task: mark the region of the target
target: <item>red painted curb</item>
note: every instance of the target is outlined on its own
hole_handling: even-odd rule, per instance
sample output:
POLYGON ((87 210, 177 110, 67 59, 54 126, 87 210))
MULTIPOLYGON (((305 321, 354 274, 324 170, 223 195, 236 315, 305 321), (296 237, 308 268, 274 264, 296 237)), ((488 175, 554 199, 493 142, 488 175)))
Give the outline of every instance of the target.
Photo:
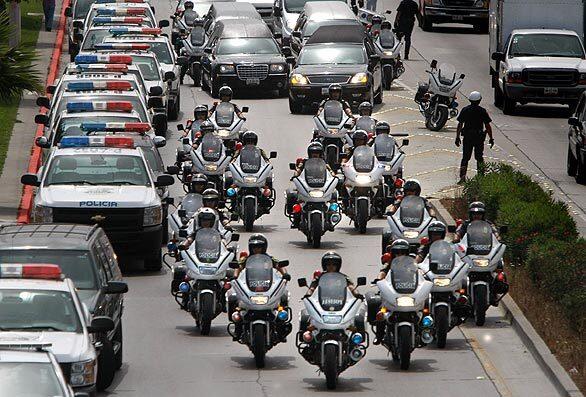
MULTIPOLYGON (((66 22, 65 9, 69 6, 70 0, 64 0, 62 4, 61 13, 59 20, 56 38, 46 81, 47 86, 53 84, 57 76, 60 63, 60 58, 62 53, 66 22)), ((33 194, 33 188, 30 186, 24 186, 17 215, 17 223, 29 223, 30 219, 34 195, 33 194)), ((41 155, 41 149, 35 145, 33 145, 27 171, 29 173, 36 173, 40 167, 41 155)), ((43 135, 44 129, 41 124, 36 128, 35 138, 43 135)), ((46 109, 40 107, 40 112, 45 113, 46 109)))

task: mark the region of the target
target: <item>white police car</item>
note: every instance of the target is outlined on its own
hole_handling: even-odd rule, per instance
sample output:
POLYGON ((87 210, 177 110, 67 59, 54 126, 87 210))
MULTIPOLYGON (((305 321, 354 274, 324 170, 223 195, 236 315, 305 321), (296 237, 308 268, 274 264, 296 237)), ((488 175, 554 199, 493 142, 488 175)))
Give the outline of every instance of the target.
POLYGON ((112 243, 117 254, 124 257, 144 259, 146 270, 158 270, 162 267, 161 249, 168 202, 161 199, 158 189, 174 184, 174 178, 170 175, 154 175, 147 164, 142 148, 136 148, 132 137, 115 136, 77 136, 63 137, 57 148, 53 148, 46 165, 40 169, 38 174, 25 174, 21 179, 22 184, 40 187, 35 196, 32 214, 33 221, 43 223, 51 222, 60 223, 99 224, 106 232, 112 243))
MULTIPOLYGON (((63 279, 60 268, 52 264, 0 264, 0 344, 5 346, 27 344, 51 344, 49 350, 55 355, 67 380, 74 389, 82 391, 95 391, 98 380, 98 358, 94 345, 100 339, 92 334, 104 334, 114 328, 114 321, 108 317, 95 317, 90 321, 90 312, 81 302, 71 279, 63 279)), ((105 388, 108 384, 100 386, 105 388)))

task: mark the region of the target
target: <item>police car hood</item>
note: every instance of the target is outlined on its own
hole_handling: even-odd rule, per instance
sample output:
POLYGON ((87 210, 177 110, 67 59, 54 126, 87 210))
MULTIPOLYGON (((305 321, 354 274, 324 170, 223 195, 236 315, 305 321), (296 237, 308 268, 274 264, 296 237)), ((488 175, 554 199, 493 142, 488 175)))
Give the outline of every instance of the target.
POLYGON ((0 332, 0 344, 51 344, 51 348, 47 348, 56 356, 58 362, 63 363, 82 361, 94 357, 84 357, 83 354, 89 349, 87 336, 82 333, 47 331, 36 332, 9 332, 0 332))
POLYGON ((580 58, 562 57, 518 57, 509 59, 510 69, 518 71, 525 69, 550 69, 554 68, 567 69, 570 71, 576 69, 582 72, 586 70, 586 62, 580 58))
POLYGON ((140 208, 160 204, 156 192, 152 187, 140 186, 83 186, 61 185, 44 187, 41 191, 43 205, 51 207, 58 207, 103 208, 140 208))

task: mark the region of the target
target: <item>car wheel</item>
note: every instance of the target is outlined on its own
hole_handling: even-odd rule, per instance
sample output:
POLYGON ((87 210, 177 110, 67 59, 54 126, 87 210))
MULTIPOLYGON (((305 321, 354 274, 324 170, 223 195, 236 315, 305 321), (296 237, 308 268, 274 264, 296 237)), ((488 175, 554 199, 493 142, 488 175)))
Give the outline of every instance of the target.
POLYGON ((503 92, 503 113, 506 115, 513 115, 515 110, 516 105, 516 101, 513 100, 509 98, 506 94, 506 92, 503 92))
POLYGON ((202 90, 207 92, 210 88, 208 84, 208 81, 205 74, 202 69, 201 74, 200 81, 202 90))
POLYGON ((156 253, 149 257, 145 258, 144 262, 144 266, 145 270, 150 271, 159 271, 162 267, 162 251, 161 247, 159 247, 156 252, 156 253))
POLYGON ((98 391, 102 391, 109 387, 112 383, 114 378, 115 372, 115 358, 114 351, 112 345, 110 341, 106 339, 103 341, 103 345, 99 353, 98 360, 98 372, 97 376, 96 385, 98 391))
POLYGON ((504 98, 503 94, 499 86, 498 87, 498 83, 495 82, 494 93, 494 105, 499 108, 501 108, 503 106, 504 98))
POLYGON ((303 108, 303 104, 294 100, 290 97, 289 98, 289 108, 291 113, 294 114, 299 114, 301 113, 303 108))
POLYGON ((423 8, 422 19, 420 26, 422 30, 427 32, 431 31, 433 27, 433 23, 431 19, 425 15, 425 8, 423 8))
POLYGON ((382 104, 383 102, 383 91, 382 82, 377 93, 377 94, 374 98, 374 104, 382 104))
POLYGON ((567 158, 567 175, 572 177, 575 176, 577 168, 577 160, 574 156, 571 150, 570 145, 569 143, 568 145, 567 158))
POLYGON ((122 366, 123 362, 123 338, 122 321, 121 319, 117 330, 113 339, 114 341, 115 342, 119 344, 119 348, 117 353, 115 354, 114 359, 114 366, 115 370, 119 370, 122 366))
POLYGON ((579 158, 577 158, 576 165, 576 171, 574 177, 575 177, 575 181, 579 184, 586 184, 586 166, 584 163, 583 164, 579 158))

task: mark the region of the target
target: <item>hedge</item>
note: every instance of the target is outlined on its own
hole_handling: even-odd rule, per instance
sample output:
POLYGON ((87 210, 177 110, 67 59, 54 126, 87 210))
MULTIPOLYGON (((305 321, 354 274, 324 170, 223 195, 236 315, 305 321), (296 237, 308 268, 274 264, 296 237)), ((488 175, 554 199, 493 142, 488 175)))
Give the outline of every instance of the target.
POLYGON ((512 264, 526 266, 533 283, 558 303, 579 333, 583 333, 586 323, 586 240, 579 238, 575 223, 565 204, 555 200, 528 176, 504 164, 488 164, 483 175, 479 174, 464 184, 464 197, 468 202, 483 201, 487 207, 487 218, 492 220, 498 225, 508 225, 508 232, 501 237, 507 245, 507 259, 512 264))

